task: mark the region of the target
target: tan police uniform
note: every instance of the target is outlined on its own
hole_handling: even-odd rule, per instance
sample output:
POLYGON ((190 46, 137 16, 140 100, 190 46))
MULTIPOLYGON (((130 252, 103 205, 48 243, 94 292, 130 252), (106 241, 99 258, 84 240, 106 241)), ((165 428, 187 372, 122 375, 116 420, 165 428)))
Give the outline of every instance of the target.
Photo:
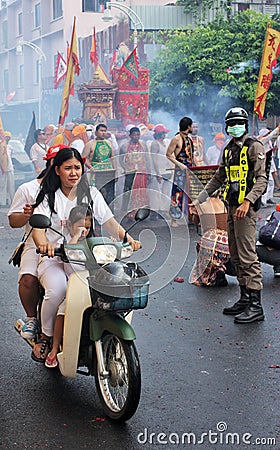
POLYGON ((215 174, 198 197, 197 201, 201 203, 206 200, 207 195, 211 195, 219 188, 226 183, 226 192, 225 196, 228 204, 228 234, 229 248, 232 260, 236 268, 238 281, 240 286, 244 286, 249 290, 261 291, 262 287, 262 277, 261 270, 256 251, 256 211, 258 208, 258 202, 266 187, 267 181, 265 166, 265 156, 263 146, 260 142, 251 138, 246 134, 239 139, 231 140, 224 149, 222 161, 215 174), (241 152, 246 153, 248 168, 244 182, 245 189, 242 202, 240 199, 240 180, 235 180, 229 179, 229 172, 230 166, 239 166, 241 163, 241 152), (243 201, 245 199, 250 200, 250 208, 245 218, 238 220, 234 220, 234 215, 237 208, 243 201), (244 150, 245 146, 249 148, 244 150))

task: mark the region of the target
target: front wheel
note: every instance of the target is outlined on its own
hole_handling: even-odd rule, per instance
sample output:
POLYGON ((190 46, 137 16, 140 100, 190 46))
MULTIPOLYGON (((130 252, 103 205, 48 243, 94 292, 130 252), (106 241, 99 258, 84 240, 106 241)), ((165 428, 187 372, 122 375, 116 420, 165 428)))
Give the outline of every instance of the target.
POLYGON ((103 377, 99 374, 98 363, 95 379, 97 389, 99 397, 106 414, 112 419, 116 421, 125 421, 131 418, 134 414, 139 404, 141 388, 141 375, 139 359, 135 345, 132 341, 126 341, 111 334, 104 334, 101 339, 105 369, 109 376, 103 377))

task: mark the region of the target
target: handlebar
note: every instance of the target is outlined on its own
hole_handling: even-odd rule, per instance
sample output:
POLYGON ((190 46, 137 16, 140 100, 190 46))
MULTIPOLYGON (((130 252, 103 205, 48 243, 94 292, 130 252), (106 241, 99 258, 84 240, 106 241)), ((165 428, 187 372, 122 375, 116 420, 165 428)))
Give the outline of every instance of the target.
POLYGON ((113 256, 118 260, 127 258, 131 256, 133 250, 129 243, 111 242, 107 237, 104 243, 104 254, 97 248, 103 246, 103 239, 95 238, 93 238, 95 242, 91 242, 92 238, 88 238, 87 242, 82 241, 76 244, 68 244, 66 245, 62 244, 57 248, 53 248, 52 256, 49 256, 48 251, 44 252, 40 252, 39 248, 36 249, 36 253, 41 255, 41 257, 46 257, 50 258, 55 257, 59 257, 63 262, 68 263, 70 262, 75 263, 81 263, 88 267, 92 265, 103 264, 108 261, 108 254, 106 254, 106 245, 114 245, 116 248, 116 256, 113 252, 113 256), (126 251, 124 249, 128 247, 130 250, 126 251), (94 249, 97 249, 96 253, 94 249), (77 251, 79 253, 74 253, 77 251))
MULTIPOLYGON (((61 248, 59 247, 60 248, 55 248, 54 251, 54 256, 61 256, 59 257, 63 256, 63 252, 61 248)), ((47 252, 43 253, 40 253, 40 249, 38 248, 36 248, 36 252, 37 254, 41 254, 42 257, 47 256, 48 256, 48 253, 47 252)))

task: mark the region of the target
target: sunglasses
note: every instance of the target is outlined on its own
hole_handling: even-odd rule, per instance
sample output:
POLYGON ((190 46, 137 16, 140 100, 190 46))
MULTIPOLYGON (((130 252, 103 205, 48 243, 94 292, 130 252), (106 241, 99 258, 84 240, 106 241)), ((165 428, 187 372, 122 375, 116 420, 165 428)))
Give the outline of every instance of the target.
POLYGON ((238 119, 236 120, 231 120, 227 122, 227 125, 231 127, 231 126, 240 125, 244 125, 247 123, 245 122, 247 121, 238 119))
POLYGON ((46 133, 45 132, 41 132, 40 135, 46 135, 46 133))

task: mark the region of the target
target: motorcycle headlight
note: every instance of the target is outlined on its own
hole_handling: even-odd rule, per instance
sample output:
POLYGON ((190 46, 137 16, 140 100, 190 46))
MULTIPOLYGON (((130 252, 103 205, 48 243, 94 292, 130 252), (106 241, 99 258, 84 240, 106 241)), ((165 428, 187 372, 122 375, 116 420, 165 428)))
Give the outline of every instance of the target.
POLYGON ((65 252, 68 259, 72 261, 85 262, 86 260, 86 256, 82 250, 74 249, 69 249, 65 248, 65 252))
POLYGON ((111 262, 114 262, 117 256, 117 248, 113 245, 97 245, 93 247, 93 254, 98 264, 103 264, 111 262))
POLYGON ((127 258, 131 256, 133 254, 133 250, 131 246, 129 244, 128 246, 122 247, 121 252, 121 259, 127 258))

